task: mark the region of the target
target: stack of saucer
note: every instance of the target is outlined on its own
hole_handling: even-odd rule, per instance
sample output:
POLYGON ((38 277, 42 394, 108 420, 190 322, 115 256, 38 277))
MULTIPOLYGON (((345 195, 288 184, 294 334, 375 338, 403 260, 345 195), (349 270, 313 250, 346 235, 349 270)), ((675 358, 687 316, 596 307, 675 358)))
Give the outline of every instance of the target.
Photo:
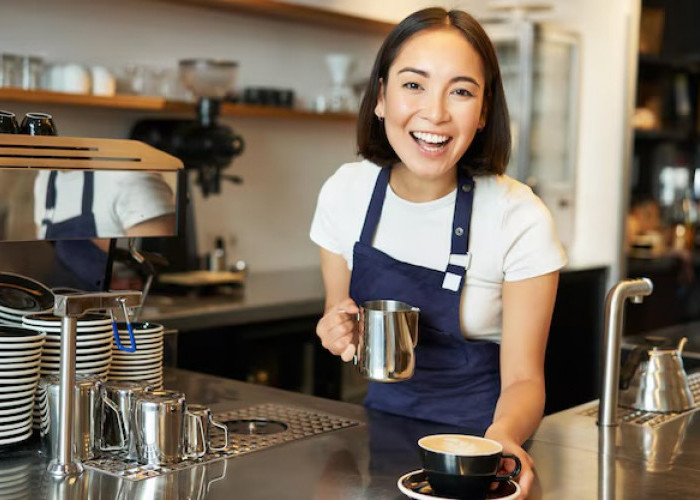
POLYGON ((54 296, 52 291, 39 282, 22 275, 11 273, 0 273, 0 324, 11 326, 22 326, 22 317, 29 313, 51 313, 54 305, 54 296))
POLYGON ((27 499, 32 498, 33 488, 33 480, 37 480, 35 469, 33 462, 35 458, 31 456, 22 455, 14 456, 8 460, 0 460, 0 498, 4 500, 17 499, 27 499))
MULTIPOLYGON (((94 374, 106 379, 111 361, 113 335, 110 317, 100 314, 87 314, 77 319, 76 358, 76 374, 94 374)), ((46 333, 46 339, 41 356, 40 375, 58 374, 60 369, 61 325, 61 318, 50 314, 31 314, 23 316, 23 327, 29 329, 46 333)), ((37 397, 37 404, 34 410, 34 427, 39 428, 40 410, 40 403, 37 397)))
MULTIPOLYGON (((112 348, 112 361, 108 376, 108 380, 136 380, 148 382, 155 389, 163 389, 163 374, 164 330, 162 325, 150 323, 133 322, 132 327, 137 348, 135 352, 129 352, 119 349, 114 344, 112 348)), ((126 323, 118 323, 119 338, 123 347, 131 347, 126 323)))
POLYGON ((45 337, 44 333, 18 328, 6 326, 0 326, 0 447, 20 442, 29 438, 32 433, 32 411, 34 404, 35 391, 39 377, 39 364, 45 337))

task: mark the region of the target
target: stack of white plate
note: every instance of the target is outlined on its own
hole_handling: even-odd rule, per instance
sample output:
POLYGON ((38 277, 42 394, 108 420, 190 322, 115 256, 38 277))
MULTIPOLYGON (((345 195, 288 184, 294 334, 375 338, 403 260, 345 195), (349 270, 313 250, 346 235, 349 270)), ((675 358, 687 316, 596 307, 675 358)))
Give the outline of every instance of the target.
POLYGON ((11 500, 30 499, 34 493, 33 482, 38 479, 33 466, 34 457, 30 456, 16 456, 9 460, 0 460, 0 499, 7 500, 11 500))
POLYGON ((32 415, 35 393, 39 377, 39 364, 45 337, 45 333, 7 326, 0 326, 0 447, 20 442, 29 438, 32 433, 32 415))
MULTIPOLYGON (((108 376, 108 380, 133 380, 146 381, 155 389, 163 389, 163 355, 164 349, 163 326, 158 324, 138 322, 133 322, 132 327, 137 348, 135 352, 129 352, 119 349, 114 344, 112 348, 112 361, 108 376)), ((123 347, 131 347, 126 323, 118 323, 119 338, 123 347)))
POLYGON ((50 289, 37 281, 22 275, 11 273, 0 273, 0 324, 12 326, 22 326, 22 318, 25 314, 34 313, 51 313, 54 305, 54 296, 50 289))
MULTIPOLYGON (((109 370, 112 354, 113 332, 109 316, 98 314, 86 314, 78 319, 76 329, 77 334, 76 345, 76 373, 83 374, 94 374, 106 379, 109 370)), ((31 314, 23 316, 23 327, 29 329, 46 333, 46 341, 43 347, 40 366, 40 375, 58 374, 60 370, 60 346, 61 318, 50 314, 31 314)), ((41 405, 38 395, 34 411, 34 427, 39 428, 41 405)))

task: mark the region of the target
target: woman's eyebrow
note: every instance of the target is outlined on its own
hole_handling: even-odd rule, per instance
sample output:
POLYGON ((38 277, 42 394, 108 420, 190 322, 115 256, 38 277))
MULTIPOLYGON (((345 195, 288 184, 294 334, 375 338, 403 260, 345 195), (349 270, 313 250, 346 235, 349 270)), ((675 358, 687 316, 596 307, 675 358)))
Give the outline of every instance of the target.
MULTIPOLYGON (((460 82, 465 82, 473 84, 480 88, 479 84, 474 77, 466 76, 455 76, 450 81, 451 83, 460 82)), ((406 72, 414 73, 426 78, 429 78, 429 73, 426 71, 411 67, 406 67, 399 70, 398 73, 399 74, 406 72)))

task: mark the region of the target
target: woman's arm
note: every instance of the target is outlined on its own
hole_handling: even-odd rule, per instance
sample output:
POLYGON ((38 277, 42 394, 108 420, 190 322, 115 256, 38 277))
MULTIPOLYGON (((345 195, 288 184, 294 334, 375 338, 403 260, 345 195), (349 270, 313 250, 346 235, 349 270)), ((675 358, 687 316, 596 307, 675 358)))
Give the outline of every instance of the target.
POLYGON ((534 476, 532 460, 521 447, 537 428, 543 415, 545 399, 544 366, 545 351, 556 294, 559 276, 559 271, 537 277, 503 284, 503 310, 502 339, 500 359, 501 392, 496 408, 493 422, 485 435, 502 443, 506 451, 517 455, 521 460, 523 469, 519 478, 524 495, 528 492, 534 476))
POLYGON ((335 355, 340 355, 344 361, 349 361, 355 353, 355 338, 356 327, 354 317, 359 311, 358 307, 349 296, 349 289, 351 273, 344 258, 340 255, 321 248, 321 267, 326 294, 325 307, 325 314, 318 323, 316 332, 325 348, 335 355))

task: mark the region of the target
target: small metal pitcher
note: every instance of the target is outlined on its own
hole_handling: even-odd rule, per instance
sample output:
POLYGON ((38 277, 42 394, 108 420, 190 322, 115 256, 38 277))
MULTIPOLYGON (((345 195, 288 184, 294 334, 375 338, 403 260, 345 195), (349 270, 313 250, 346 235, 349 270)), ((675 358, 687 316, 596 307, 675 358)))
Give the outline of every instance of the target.
POLYGON ((693 397, 689 387, 687 375, 684 369, 681 354, 687 340, 684 336, 680 341, 677 348, 667 347, 667 339, 660 337, 645 337, 645 345, 636 347, 629 355, 621 371, 620 380, 619 405, 624 407, 653 412, 669 413, 686 411, 694 407, 693 397))
POLYGON ((137 460, 136 443, 136 434, 133 425, 133 414, 136 396, 154 388, 146 381, 112 380, 106 382, 104 386, 106 397, 114 403, 118 410, 118 415, 103 413, 102 420, 101 447, 119 451, 127 460, 137 460), (120 425, 127 439, 120 439, 120 425), (120 415, 121 419, 115 418, 120 415))
POLYGON ((395 382, 410 379, 414 373, 415 363, 414 349, 417 344, 418 336, 418 329, 419 309, 403 302, 394 300, 378 300, 363 303, 360 308, 358 349, 355 360, 359 373, 369 380, 383 382, 395 382))
MULTIPOLYGON (((115 451, 125 446, 126 438, 123 420, 115 404, 105 393, 103 383, 98 375, 90 374, 77 374, 74 388, 75 400, 72 428, 73 444, 73 458, 82 461, 95 458, 99 451, 115 451), (110 413, 114 416, 118 443, 113 446, 106 445, 102 439, 102 419, 110 413)), ((40 433, 46 450, 51 458, 56 458, 58 454, 59 428, 59 415, 60 377, 55 375, 42 377, 37 390, 38 396, 38 403, 41 413, 40 433)))

